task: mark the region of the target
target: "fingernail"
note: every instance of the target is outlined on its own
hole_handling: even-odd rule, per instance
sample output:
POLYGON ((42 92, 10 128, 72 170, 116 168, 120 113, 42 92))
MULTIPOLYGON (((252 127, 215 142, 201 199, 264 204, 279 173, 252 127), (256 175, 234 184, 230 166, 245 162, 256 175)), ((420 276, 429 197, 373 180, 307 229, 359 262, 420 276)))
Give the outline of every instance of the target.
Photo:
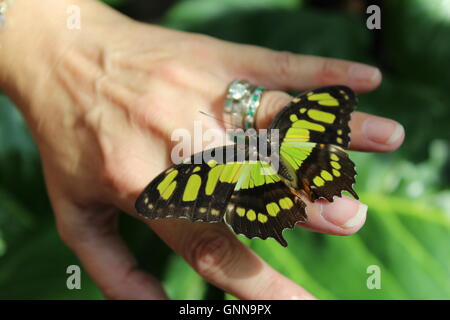
POLYGON ((362 128, 365 135, 368 139, 376 143, 391 145, 397 142, 404 134, 404 129, 402 125, 392 120, 379 117, 371 117, 366 119, 364 123, 362 128))
POLYGON ((321 215, 329 222, 337 226, 344 228, 352 228, 363 223, 367 212, 367 205, 363 204, 356 200, 354 200, 352 204, 348 203, 344 206, 332 206, 328 207, 321 212, 321 215))
POLYGON ((355 63, 350 66, 348 70, 348 75, 350 80, 355 81, 361 81, 373 83, 381 81, 381 73, 379 69, 378 68, 363 64, 357 63, 355 63))
POLYGON ((361 225, 364 221, 365 220, 368 207, 368 206, 362 203, 360 203, 357 213, 351 218, 345 222, 342 226, 344 228, 352 228, 356 226, 361 225))
POLYGON ((404 134, 404 128, 401 124, 397 123, 394 131, 391 135, 389 139, 387 140, 386 144, 389 145, 393 144, 399 140, 404 134))

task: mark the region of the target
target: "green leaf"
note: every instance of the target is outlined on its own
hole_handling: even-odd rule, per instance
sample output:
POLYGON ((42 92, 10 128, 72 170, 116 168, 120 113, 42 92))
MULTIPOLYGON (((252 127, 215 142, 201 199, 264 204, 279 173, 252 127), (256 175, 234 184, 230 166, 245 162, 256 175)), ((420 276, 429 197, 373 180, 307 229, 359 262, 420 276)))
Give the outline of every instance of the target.
POLYGON ((450 41, 450 2, 446 0, 425 1, 421 0, 398 0, 396 1, 386 1, 386 6, 384 11, 382 28, 384 45, 385 61, 389 61, 389 67, 406 80, 416 79, 424 83, 440 87, 444 90, 450 82, 450 75, 448 71, 450 67, 450 41))
POLYGON ((82 268, 80 263, 74 256, 67 247, 64 246, 60 240, 53 225, 50 225, 48 228, 39 230, 25 240, 21 245, 12 252, 10 251, 0 259, 0 299, 101 299, 102 295, 98 289, 92 282, 86 272, 82 268), (81 268, 81 289, 69 290, 66 285, 67 277, 66 270, 69 265, 79 265, 81 268))
MULTIPOLYGON (((282 247, 277 242, 272 239, 263 241, 264 240, 255 239, 250 247, 265 260, 269 262, 274 268, 295 282, 299 283, 306 289, 322 299, 333 299, 334 295, 324 287, 315 279, 308 269, 306 264, 296 253, 296 251, 282 247)), ((288 240, 291 247, 295 247, 297 245, 292 242, 294 242, 290 236, 288 240)), ((276 293, 274 293, 274 297, 276 298, 276 293)), ((286 237, 288 232, 286 231, 286 237)))
POLYGON ((361 199, 369 205, 373 221, 369 219, 365 228, 370 228, 372 237, 365 237, 366 233, 362 231, 361 236, 372 249, 376 253, 399 282, 404 290, 408 293, 408 299, 448 299, 450 295, 450 284, 448 280, 450 276, 450 253, 447 247, 450 231, 450 222, 443 212, 433 207, 433 204, 428 204, 417 202, 412 203, 405 199, 390 197, 380 194, 372 194, 368 193, 361 199), (372 235, 378 234, 377 239, 372 235))
POLYGON ((129 0, 100 0, 103 2, 109 5, 114 7, 118 7, 127 3, 131 1, 129 0))
POLYGON ((206 282, 179 256, 174 253, 170 258, 166 266, 167 270, 163 280, 163 284, 169 297, 172 299, 184 299, 195 300, 204 299, 206 294, 207 286, 206 282))
POLYGON ((251 11, 265 9, 293 9, 299 6, 301 2, 300 0, 248 0, 244 1, 238 0, 218 0, 214 1, 206 0, 189 0, 185 1, 182 1, 171 9, 166 15, 164 20, 164 24, 173 28, 185 29, 194 26, 192 25, 202 24, 232 12, 251 11))
POLYGON ((318 234, 303 230, 285 233, 289 243, 287 250, 273 241, 252 240, 252 248, 276 269, 302 286, 317 297, 324 299, 448 299, 450 295, 450 284, 448 280, 450 273, 450 255, 447 247, 450 231, 450 222, 441 211, 422 205, 412 205, 408 200, 388 197, 381 194, 364 194, 361 200, 369 205, 369 214, 365 227, 356 235, 341 237, 318 234), (366 282, 369 276, 367 269, 371 264, 381 268, 382 290, 368 289, 366 282))

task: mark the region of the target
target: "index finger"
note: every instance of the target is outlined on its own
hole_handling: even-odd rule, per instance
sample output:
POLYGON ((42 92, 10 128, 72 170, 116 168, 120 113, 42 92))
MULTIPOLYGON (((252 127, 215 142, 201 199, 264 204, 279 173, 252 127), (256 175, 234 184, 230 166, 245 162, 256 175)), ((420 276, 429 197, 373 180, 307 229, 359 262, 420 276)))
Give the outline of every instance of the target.
MULTIPOLYGON (((240 299, 248 300, 252 299, 261 300, 284 299, 316 299, 303 288, 274 269, 259 257, 248 247, 244 244, 222 223, 211 223, 193 222, 177 218, 170 218, 154 220, 148 220, 141 216, 136 217, 145 222, 165 243, 181 256, 207 281, 240 299)), ((135 211, 134 203, 137 196, 148 180, 142 175, 134 177, 130 183, 141 187, 136 189, 124 198, 115 197, 116 205, 124 211, 134 215, 135 211)))
MULTIPOLYGON (((399 123, 391 119, 372 115, 360 112, 353 112, 351 118, 349 125, 351 130, 350 136, 351 140, 349 149, 353 150, 375 152, 390 152, 396 150, 403 142, 405 135, 404 127, 399 123)), ((267 128, 277 113, 292 100, 292 97, 286 93, 279 91, 264 91, 261 101, 261 104, 256 115, 256 124, 258 128, 267 128)))

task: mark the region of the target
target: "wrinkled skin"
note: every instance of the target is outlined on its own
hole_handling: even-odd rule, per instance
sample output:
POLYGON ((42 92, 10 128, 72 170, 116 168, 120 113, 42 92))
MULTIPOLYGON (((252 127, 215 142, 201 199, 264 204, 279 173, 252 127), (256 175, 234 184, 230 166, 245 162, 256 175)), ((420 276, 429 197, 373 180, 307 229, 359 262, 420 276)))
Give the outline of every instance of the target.
MULTIPOLYGON (((371 91, 381 83, 381 75, 378 69, 353 62, 280 52, 253 46, 230 43, 201 35, 181 32, 136 22, 93 0, 76 1, 81 9, 81 30, 66 29, 67 7, 71 4, 68 0, 16 1, 8 12, 8 25, 0 34, 0 85, 20 109, 38 146, 58 230, 63 240, 77 255, 85 268, 109 299, 166 299, 166 295, 158 280, 141 270, 118 233, 116 223, 118 209, 138 218, 133 206, 137 196, 149 181, 170 164, 171 134, 176 127, 192 130, 193 120, 201 120, 204 128, 222 129, 222 123, 198 113, 199 108, 220 119, 227 84, 240 76, 266 88, 256 120, 256 127, 266 128, 276 112, 291 99, 280 90, 302 90, 332 84, 344 84, 359 92, 371 91)), ((166 219, 155 221, 143 221, 208 281, 241 299, 309 299, 313 297, 302 288, 273 269, 244 245, 222 224, 191 223, 183 220, 166 219)), ((330 203, 321 200, 308 204, 309 222, 300 226, 309 230, 339 235, 353 234, 364 225, 367 207, 356 200, 345 196, 330 203)), ((351 150, 389 152, 399 148, 404 138, 403 127, 392 120, 355 112, 351 121, 351 150)))

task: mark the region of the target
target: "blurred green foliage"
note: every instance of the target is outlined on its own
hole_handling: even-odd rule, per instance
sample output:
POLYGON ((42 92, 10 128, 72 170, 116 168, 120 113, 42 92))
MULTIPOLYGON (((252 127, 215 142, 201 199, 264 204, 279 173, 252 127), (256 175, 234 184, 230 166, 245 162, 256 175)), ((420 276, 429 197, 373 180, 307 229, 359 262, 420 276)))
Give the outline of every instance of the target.
MULTIPOLYGON (((450 131, 448 126, 450 118, 450 41, 450 0, 401 0, 385 2, 382 30, 377 34, 365 28, 365 16, 343 10, 320 10, 300 1, 252 0, 185 0, 173 7, 162 20, 162 24, 173 28, 204 33, 230 41, 255 44, 281 50, 355 60, 380 66, 384 75, 383 85, 374 92, 360 96, 359 110, 393 118, 404 124, 407 134, 404 146, 393 154, 372 154, 352 153, 358 172, 356 189, 369 208, 366 225, 358 234, 346 237, 319 234, 299 229, 285 233, 290 246, 286 249, 271 240, 243 240, 275 268, 320 298, 343 299, 450 299, 450 131), (381 267, 382 281, 380 290, 368 290, 366 283, 370 264, 381 267)), ((37 152, 21 117, 5 97, 0 97, 0 298, 58 299, 101 298, 101 293, 84 273, 81 290, 67 290, 65 269, 72 264, 79 264, 76 258, 59 240, 46 194, 37 152)), ((172 253, 145 226, 123 215, 121 219, 121 231, 143 267, 161 278, 171 298, 184 299, 222 298, 224 294, 205 282, 180 258, 172 253)), ((109 0, 111 5, 122 5, 132 0, 109 0)))

